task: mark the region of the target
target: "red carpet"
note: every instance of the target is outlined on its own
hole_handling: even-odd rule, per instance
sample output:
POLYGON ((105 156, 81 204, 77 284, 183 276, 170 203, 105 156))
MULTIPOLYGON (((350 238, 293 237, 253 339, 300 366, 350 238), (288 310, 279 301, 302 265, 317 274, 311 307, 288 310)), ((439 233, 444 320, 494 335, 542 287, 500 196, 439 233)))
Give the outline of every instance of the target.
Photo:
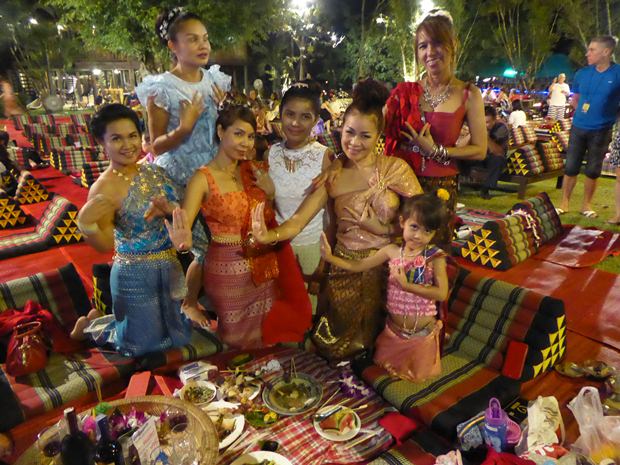
POLYGON ((459 264, 487 276, 499 279, 564 300, 569 329, 577 333, 620 350, 620 276, 593 268, 571 268, 540 260, 529 259, 504 272, 475 265, 458 257, 459 264))

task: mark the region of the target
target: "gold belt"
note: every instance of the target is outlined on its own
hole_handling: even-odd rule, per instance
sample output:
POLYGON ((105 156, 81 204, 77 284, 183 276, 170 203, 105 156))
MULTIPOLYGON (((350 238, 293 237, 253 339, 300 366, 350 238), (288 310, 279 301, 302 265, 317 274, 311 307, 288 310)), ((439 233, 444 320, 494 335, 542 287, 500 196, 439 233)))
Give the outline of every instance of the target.
POLYGON ((242 245, 243 241, 239 236, 228 236, 212 235, 212 242, 214 242, 218 244, 227 245, 239 246, 242 245))
POLYGON ((177 255, 177 251, 173 248, 168 249, 157 252, 141 254, 133 254, 116 252, 114 256, 114 260, 122 261, 127 263, 131 263, 145 261, 167 260, 176 259, 177 255))

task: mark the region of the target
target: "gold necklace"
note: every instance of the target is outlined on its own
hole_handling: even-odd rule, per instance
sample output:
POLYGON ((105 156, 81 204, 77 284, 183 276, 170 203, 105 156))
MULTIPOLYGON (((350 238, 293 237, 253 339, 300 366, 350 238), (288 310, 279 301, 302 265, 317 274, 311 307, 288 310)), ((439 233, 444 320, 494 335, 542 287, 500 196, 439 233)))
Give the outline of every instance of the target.
POLYGON ((131 177, 124 173, 116 169, 117 168, 112 168, 112 173, 128 182, 131 181, 131 177))
POLYGON ((222 167, 216 162, 214 164, 217 170, 224 173, 232 178, 236 184, 238 182, 237 173, 237 169, 238 165, 237 163, 233 163, 233 170, 231 171, 222 167))

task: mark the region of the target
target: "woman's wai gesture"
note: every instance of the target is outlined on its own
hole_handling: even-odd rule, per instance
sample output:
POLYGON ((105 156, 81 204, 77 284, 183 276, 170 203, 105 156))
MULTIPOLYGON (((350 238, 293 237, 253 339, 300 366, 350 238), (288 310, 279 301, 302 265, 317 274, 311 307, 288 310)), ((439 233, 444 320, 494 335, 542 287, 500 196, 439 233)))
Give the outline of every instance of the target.
POLYGON ((275 234, 274 234, 267 228, 264 216, 265 203, 263 201, 253 209, 252 214, 252 235, 259 243, 263 244, 267 244, 276 240, 275 234))
POLYGON ((192 130, 203 112, 205 107, 202 92, 195 92, 191 101, 185 100, 180 100, 180 126, 188 131, 192 130))
POLYGON ((168 220, 164 220, 170 239, 173 245, 177 250, 182 252, 187 251, 192 247, 192 236, 191 225, 188 220, 187 213, 179 207, 176 207, 172 213, 172 225, 168 220))
POLYGON ((430 123, 426 123, 420 131, 419 133, 409 124, 411 123, 405 122, 407 130, 400 131, 400 134, 412 143, 418 145, 422 152, 428 154, 434 149, 435 143, 430 131, 430 123))

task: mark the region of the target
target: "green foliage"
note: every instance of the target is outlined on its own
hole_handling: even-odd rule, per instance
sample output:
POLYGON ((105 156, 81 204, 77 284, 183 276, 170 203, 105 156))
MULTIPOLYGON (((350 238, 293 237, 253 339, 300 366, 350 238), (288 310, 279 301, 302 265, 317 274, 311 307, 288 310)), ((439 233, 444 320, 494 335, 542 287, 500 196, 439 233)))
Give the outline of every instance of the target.
POLYGON ((47 71, 53 68, 69 68, 81 48, 80 41, 71 35, 57 29, 57 20, 53 11, 45 9, 41 5, 34 2, 24 2, 17 0, 6 0, 0 13, 0 30, 5 31, 0 37, 0 45, 10 49, 19 70, 26 73, 39 93, 50 93, 47 71), (38 24, 32 24, 29 20, 34 17, 38 24))
MULTIPOLYGON (((159 42, 155 33, 155 20, 162 9, 178 6, 179 2, 175 0, 117 0, 113 2, 106 0, 45 0, 51 5, 57 8, 61 15, 61 20, 79 33, 88 48, 95 50, 101 49, 136 57, 152 67, 158 67, 168 62, 168 52, 159 42)), ((285 0, 244 0, 242 6, 234 9, 228 0, 212 0, 208 2, 189 0, 182 4, 187 10, 194 12, 203 18, 207 26, 214 49, 226 49, 236 44, 264 40, 272 27, 278 27, 277 17, 285 4, 285 0)))
POLYGON ((558 21, 562 6, 562 0, 494 0, 490 2, 485 2, 482 10, 490 19, 492 26, 491 32, 502 49, 508 61, 514 69, 524 73, 524 84, 529 88, 544 60, 550 56, 553 48, 559 38, 558 21))

